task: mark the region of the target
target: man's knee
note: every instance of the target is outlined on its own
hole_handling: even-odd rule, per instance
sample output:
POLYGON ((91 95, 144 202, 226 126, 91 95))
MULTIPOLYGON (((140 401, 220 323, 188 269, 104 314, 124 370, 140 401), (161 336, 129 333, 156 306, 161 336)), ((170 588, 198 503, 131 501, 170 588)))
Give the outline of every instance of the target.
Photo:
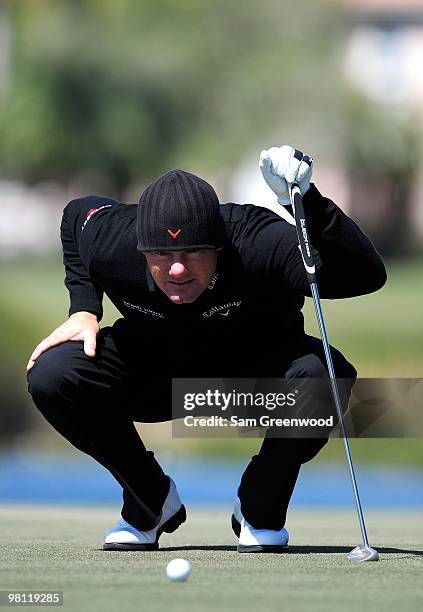
POLYGON ((286 375, 287 378, 326 378, 328 374, 324 364, 318 356, 314 354, 307 354, 293 361, 286 375))
POLYGON ((68 378, 68 373, 70 366, 69 351, 67 345, 70 343, 64 343, 50 349, 41 355, 27 374, 28 386, 28 390, 37 406, 58 398, 59 397, 68 378))
MULTIPOLYGON (((324 378, 328 377, 328 371, 325 357, 311 353, 302 356, 292 362, 291 366, 286 374, 287 378, 295 377, 308 378, 324 378)), ((357 372, 353 365, 335 348, 331 346, 331 354, 335 373, 337 378, 351 379, 351 386, 357 377, 357 372)))

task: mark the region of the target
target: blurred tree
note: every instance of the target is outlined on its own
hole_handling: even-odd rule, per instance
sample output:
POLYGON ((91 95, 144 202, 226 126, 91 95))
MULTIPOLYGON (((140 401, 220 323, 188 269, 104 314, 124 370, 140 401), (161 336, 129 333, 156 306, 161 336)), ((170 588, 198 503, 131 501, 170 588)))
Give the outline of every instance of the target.
POLYGON ((297 0, 294 11, 289 0, 254 1, 201 3, 194 0, 72 0, 22 0, 9 5, 14 34, 13 72, 10 87, 0 100, 0 169, 3 175, 30 181, 50 179, 68 181, 81 174, 94 174, 109 179, 118 195, 134 180, 146 180, 176 164, 215 169, 239 160, 245 150, 270 141, 320 142, 319 151, 335 141, 334 118, 339 84, 332 77, 341 37, 339 14, 328 1, 297 0), (329 137, 326 128, 330 120, 332 128, 329 137))
POLYGON ((421 130, 418 118, 395 107, 375 103, 354 92, 350 92, 345 106, 346 116, 344 133, 346 158, 349 173, 350 191, 350 205, 353 216, 370 234, 378 249, 385 255, 409 254, 415 245, 413 241, 416 237, 412 229, 411 200, 418 170, 421 166, 420 157, 421 130))

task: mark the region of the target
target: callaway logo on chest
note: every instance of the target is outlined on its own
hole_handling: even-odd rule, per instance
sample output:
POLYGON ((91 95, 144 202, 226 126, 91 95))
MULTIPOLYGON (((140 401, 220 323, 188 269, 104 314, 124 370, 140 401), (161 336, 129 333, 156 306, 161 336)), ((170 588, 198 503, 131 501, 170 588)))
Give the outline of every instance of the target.
POLYGON ((212 316, 221 317, 227 317, 236 309, 242 304, 242 300, 238 300, 236 301, 228 302, 224 304, 214 306, 208 310, 202 313, 202 316, 207 318, 212 316))

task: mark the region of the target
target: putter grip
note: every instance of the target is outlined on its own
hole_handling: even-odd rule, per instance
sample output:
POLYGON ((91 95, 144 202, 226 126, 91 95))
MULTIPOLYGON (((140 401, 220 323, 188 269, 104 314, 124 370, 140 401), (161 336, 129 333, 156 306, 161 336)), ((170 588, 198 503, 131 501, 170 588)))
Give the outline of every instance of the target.
POLYGON ((291 203, 293 210, 299 244, 300 249, 305 269, 307 274, 307 278, 310 283, 316 283, 315 266, 312 251, 312 247, 309 238, 300 188, 297 183, 293 183, 289 188, 291 203))

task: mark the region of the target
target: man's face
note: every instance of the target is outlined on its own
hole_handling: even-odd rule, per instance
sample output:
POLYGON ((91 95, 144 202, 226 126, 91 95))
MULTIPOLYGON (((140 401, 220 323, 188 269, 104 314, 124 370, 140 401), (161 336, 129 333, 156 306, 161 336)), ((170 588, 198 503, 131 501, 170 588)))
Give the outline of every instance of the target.
POLYGON ((201 250, 168 251, 144 252, 148 267, 155 282, 171 301, 176 304, 192 303, 199 297, 208 286, 216 268, 217 258, 219 249, 203 249, 201 250))

